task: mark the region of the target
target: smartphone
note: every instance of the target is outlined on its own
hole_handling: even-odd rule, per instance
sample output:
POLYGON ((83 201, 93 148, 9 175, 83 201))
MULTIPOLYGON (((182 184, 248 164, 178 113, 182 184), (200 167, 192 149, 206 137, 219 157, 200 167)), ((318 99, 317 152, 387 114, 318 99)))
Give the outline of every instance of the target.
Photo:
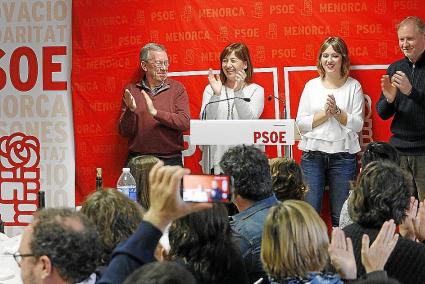
POLYGON ((183 175, 182 190, 182 196, 184 201, 191 202, 205 202, 212 203, 216 202, 229 203, 231 202, 232 188, 232 180, 230 176, 220 175, 219 176, 213 175, 183 175))

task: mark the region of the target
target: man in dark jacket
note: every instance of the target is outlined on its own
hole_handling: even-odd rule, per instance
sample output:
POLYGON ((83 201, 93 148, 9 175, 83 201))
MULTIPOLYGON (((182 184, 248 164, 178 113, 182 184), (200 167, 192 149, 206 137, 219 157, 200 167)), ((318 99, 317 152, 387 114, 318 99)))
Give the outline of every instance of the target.
POLYGON ((414 179, 414 184, 420 200, 425 200, 425 58, 424 54, 425 46, 425 23, 418 17, 407 17, 397 26, 397 33, 401 50, 406 57, 390 65, 386 74, 381 79, 382 94, 376 105, 377 112, 382 119, 386 120, 393 117, 391 128, 392 136, 389 143, 396 148, 400 153, 400 159, 401 167, 410 172, 414 179))

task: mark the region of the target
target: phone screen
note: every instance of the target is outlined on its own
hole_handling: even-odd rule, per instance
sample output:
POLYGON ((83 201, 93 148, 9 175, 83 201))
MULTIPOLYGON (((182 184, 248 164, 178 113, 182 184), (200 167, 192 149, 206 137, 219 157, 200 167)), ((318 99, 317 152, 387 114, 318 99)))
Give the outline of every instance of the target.
POLYGON ((185 175, 183 178, 183 188, 182 192, 184 201, 195 202, 220 202, 227 203, 231 202, 231 178, 228 176, 204 175, 185 175))

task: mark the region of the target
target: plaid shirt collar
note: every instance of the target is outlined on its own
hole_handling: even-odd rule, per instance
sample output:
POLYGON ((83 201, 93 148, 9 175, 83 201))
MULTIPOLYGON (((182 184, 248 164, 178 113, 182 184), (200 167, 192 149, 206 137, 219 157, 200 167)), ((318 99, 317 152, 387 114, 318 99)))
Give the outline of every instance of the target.
POLYGON ((141 82, 136 85, 140 88, 141 88, 154 96, 170 88, 170 83, 168 82, 168 78, 164 80, 161 84, 157 86, 152 89, 148 86, 146 78, 146 75, 141 81, 141 82))

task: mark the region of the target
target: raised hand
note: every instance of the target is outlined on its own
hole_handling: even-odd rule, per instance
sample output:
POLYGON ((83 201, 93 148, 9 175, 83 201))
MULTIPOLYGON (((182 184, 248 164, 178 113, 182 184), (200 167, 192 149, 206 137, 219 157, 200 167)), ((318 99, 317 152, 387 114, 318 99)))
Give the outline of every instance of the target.
POLYGON ((148 94, 143 90, 141 92, 143 95, 146 101, 147 107, 149 112, 152 116, 156 116, 157 112, 157 111, 154 106, 152 101, 148 94))
POLYGON ((327 98, 326 105, 325 103, 325 108, 326 114, 331 115, 335 115, 336 111, 337 111, 337 107, 335 99, 333 95, 331 94, 329 94, 327 98))
POLYGON ((425 240, 425 205, 423 201, 419 203, 419 209, 417 213, 416 219, 414 223, 414 225, 416 237, 421 242, 425 240))
POLYGON ((179 166, 164 166, 162 161, 160 161, 152 168, 149 174, 150 194, 150 207, 144 216, 144 220, 148 221, 162 231, 165 229, 168 224, 177 219, 191 213, 202 210, 212 208, 212 203, 187 203, 183 201, 180 192, 180 186, 183 175, 188 174, 190 171, 179 166))
POLYGON ((213 74, 213 71, 210 67, 209 71, 208 76, 209 83, 213 91, 214 95, 220 96, 221 95, 222 83, 219 77, 219 75, 215 74, 213 74))
POLYGON ((234 90, 235 92, 240 90, 240 89, 244 87, 245 84, 246 74, 244 70, 238 70, 236 74, 236 82, 234 88, 234 90))
POLYGON ((402 236, 406 238, 410 239, 414 241, 416 240, 415 224, 417 215, 418 207, 418 201, 415 197, 411 197, 409 207, 406 211, 406 215, 403 220, 399 227, 399 231, 402 236))
POLYGON ((391 80, 392 84, 400 90, 400 92, 406 95, 410 95, 412 88, 412 86, 408 78, 405 73, 401 71, 397 71, 392 77, 391 80))
POLYGON ((397 87, 391 83, 388 75, 383 75, 381 78, 381 87, 383 94, 389 103, 392 103, 395 99, 396 95, 397 87))
POLYGON ((367 273, 375 271, 384 270, 384 267, 389 257, 396 245, 398 240, 399 235, 395 233, 396 226, 393 219, 388 221, 384 222, 378 235, 375 240, 369 248, 369 235, 364 234, 362 238, 361 259, 367 273))
POLYGON ((137 106, 134 98, 131 93, 127 88, 124 93, 124 101, 127 107, 132 111, 134 111, 135 110, 137 106))
POLYGON ((328 249, 332 264, 343 279, 356 279, 357 275, 357 268, 354 255, 353 249, 352 242, 350 238, 345 238, 345 234, 340 228, 336 227, 337 228, 333 228, 331 241, 330 245, 328 249))

